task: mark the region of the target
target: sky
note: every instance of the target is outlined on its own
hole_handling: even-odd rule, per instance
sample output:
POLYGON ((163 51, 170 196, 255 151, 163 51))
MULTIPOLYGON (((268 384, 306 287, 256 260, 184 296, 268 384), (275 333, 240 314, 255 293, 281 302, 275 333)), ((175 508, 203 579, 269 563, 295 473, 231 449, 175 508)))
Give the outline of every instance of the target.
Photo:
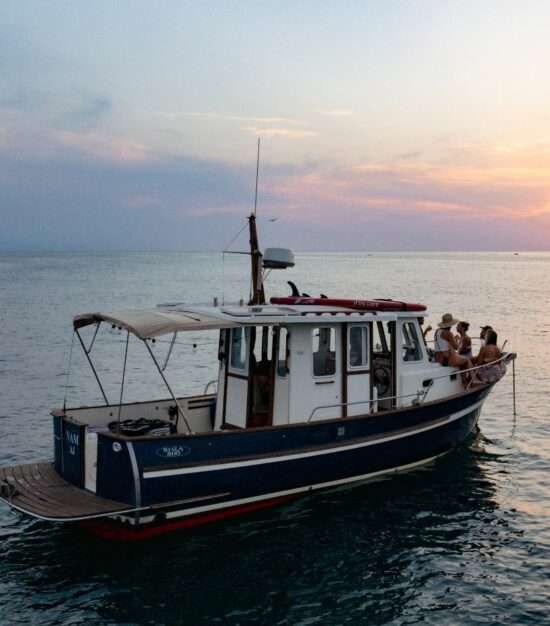
POLYGON ((435 0, 242 1, 128 0, 61 1, 3 0, 0 4, 0 251, 221 250, 241 228, 254 203, 257 138, 262 138, 258 206, 261 242, 304 250, 550 250, 550 2, 491 0, 482 2, 435 0))

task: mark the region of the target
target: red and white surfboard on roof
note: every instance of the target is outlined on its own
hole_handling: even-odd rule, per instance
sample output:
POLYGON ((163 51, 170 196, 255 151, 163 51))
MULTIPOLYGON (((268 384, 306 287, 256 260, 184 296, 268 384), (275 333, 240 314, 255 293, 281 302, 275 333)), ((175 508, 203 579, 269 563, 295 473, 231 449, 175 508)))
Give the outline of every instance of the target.
POLYGON ((426 311, 427 306, 417 303, 411 303, 388 299, 375 299, 371 300, 355 299, 320 298, 301 296, 288 296, 286 297, 271 297, 270 302, 277 305, 302 305, 329 306, 342 307, 356 310, 381 311, 413 311, 421 312, 426 311))

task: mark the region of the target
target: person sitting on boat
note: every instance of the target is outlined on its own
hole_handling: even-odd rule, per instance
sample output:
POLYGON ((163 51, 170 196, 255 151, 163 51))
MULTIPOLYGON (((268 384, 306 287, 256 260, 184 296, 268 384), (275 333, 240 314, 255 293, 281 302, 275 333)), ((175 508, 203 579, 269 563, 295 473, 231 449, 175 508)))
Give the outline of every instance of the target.
POLYGON ((424 328, 425 317, 419 317, 418 319, 421 331, 424 344, 430 361, 434 361, 434 352, 432 348, 428 344, 426 337, 428 333, 432 330, 432 326, 430 324, 424 328))
POLYGON ((471 359, 473 355, 472 352, 472 343, 471 339, 468 334, 469 327, 469 323, 465 321, 460 321, 457 325, 456 329, 458 334, 457 333, 456 339, 458 346, 458 355, 471 359))
POLYGON ((492 326, 488 325, 486 325, 481 327, 480 334, 480 340, 481 346, 485 345, 486 335, 489 330, 493 330, 492 326))
MULTIPOLYGON (((460 321, 453 318, 452 314, 446 312, 442 317, 434 336, 434 349, 436 362, 444 366, 459 367, 462 371, 473 367, 471 360, 458 354, 458 346, 451 330, 454 325, 460 321)), ((470 381, 464 374, 463 381, 465 384, 470 381)))
POLYGON ((492 328, 486 331, 485 344, 481 347, 478 355, 473 359, 476 365, 481 366, 477 373, 479 380, 484 383, 493 383, 498 381, 505 374, 505 366, 498 360, 502 357, 502 353, 497 344, 498 335, 492 328))

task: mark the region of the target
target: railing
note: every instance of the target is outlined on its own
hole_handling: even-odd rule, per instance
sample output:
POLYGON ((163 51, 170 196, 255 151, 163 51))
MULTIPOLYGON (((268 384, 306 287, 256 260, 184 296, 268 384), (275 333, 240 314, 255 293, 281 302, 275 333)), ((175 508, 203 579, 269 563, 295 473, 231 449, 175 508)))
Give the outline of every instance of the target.
MULTIPOLYGON (((431 383, 426 392, 423 399, 424 400, 429 390, 433 385, 433 381, 444 379, 451 376, 461 375, 500 363, 509 363, 511 360, 514 364, 516 357, 516 353, 505 353, 498 359, 489 363, 486 363, 462 370, 457 367, 454 368, 452 372, 438 376, 434 376, 430 377, 431 383)), ((513 374, 514 398, 515 396, 515 369, 514 367, 513 374)), ((470 380, 470 386, 472 383, 470 380)))
MULTIPOLYGON (((310 422, 316 412, 323 409, 338 408, 358 405, 369 404, 386 400, 397 400, 407 398, 416 397, 418 402, 412 404, 422 404, 425 400, 428 393, 433 386, 433 381, 455 376, 477 370, 495 364, 503 362, 507 363, 511 361, 514 363, 516 357, 516 353, 507 353, 498 359, 490 363, 479 365, 463 370, 456 368, 451 372, 446 373, 440 376, 433 376, 429 378, 429 382, 424 390, 420 390, 415 393, 385 397, 380 397, 373 399, 343 403, 339 403, 327 405, 319 405, 313 409, 307 421, 310 422)), ((513 372, 514 396, 514 408, 515 406, 515 367, 513 372)))
POLYGON ((445 378, 459 374, 467 373, 473 371, 492 365, 503 362, 509 362, 515 360, 516 356, 516 353, 506 353, 498 359, 493 361, 462 370, 457 367, 456 366, 452 373, 449 373, 438 376, 431 377, 431 380, 437 380, 445 378))
POLYGON ((426 395, 427 392, 419 391, 419 392, 397 396, 379 397, 373 399, 343 403, 339 403, 327 405, 319 405, 313 409, 307 421, 310 422, 313 416, 318 410, 351 406, 381 402, 387 400, 394 400, 411 397, 415 397, 419 399, 426 395))
POLYGON ((211 385, 217 384, 218 380, 219 379, 214 379, 210 381, 206 384, 206 385, 203 392, 203 395, 207 395, 209 389, 211 385))

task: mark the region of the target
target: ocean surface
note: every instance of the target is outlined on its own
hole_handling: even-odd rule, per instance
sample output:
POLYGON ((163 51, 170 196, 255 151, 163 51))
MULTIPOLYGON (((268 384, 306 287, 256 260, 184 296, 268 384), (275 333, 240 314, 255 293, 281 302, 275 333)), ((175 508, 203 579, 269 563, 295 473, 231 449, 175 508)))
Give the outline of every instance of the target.
MULTIPOLYGON (((346 297, 390 297, 429 304, 428 321, 434 324, 446 311, 470 322, 473 336, 485 322, 494 326, 509 348, 517 352, 517 417, 513 415, 511 374, 499 384, 484 405, 478 435, 430 467, 379 482, 303 498, 288 505, 190 531, 179 532, 137 544, 107 543, 75 527, 29 520, 0 504, 0 625, 62 625, 341 624, 397 625, 550 624, 550 254, 298 254, 295 269, 270 275, 267 285, 268 295, 288 294, 287 279, 293 280, 305 291, 346 297)), ((115 255, 0 255, 0 464, 52 459, 51 408, 63 405, 90 404, 101 400, 77 345, 73 351, 71 373, 67 378, 72 316, 84 312, 154 306, 161 302, 211 302, 214 296, 229 302, 248 297, 247 258, 197 253, 138 253, 115 255)), ((167 371, 177 393, 200 392, 215 375, 217 339, 210 333, 180 338, 167 371)), ((140 345, 131 343, 125 400, 167 396, 162 384, 140 345)), ((93 353, 110 398, 117 399, 122 366, 123 336, 114 328, 99 335, 93 353)), ((159 341, 154 350, 162 357, 168 346, 159 341)))

